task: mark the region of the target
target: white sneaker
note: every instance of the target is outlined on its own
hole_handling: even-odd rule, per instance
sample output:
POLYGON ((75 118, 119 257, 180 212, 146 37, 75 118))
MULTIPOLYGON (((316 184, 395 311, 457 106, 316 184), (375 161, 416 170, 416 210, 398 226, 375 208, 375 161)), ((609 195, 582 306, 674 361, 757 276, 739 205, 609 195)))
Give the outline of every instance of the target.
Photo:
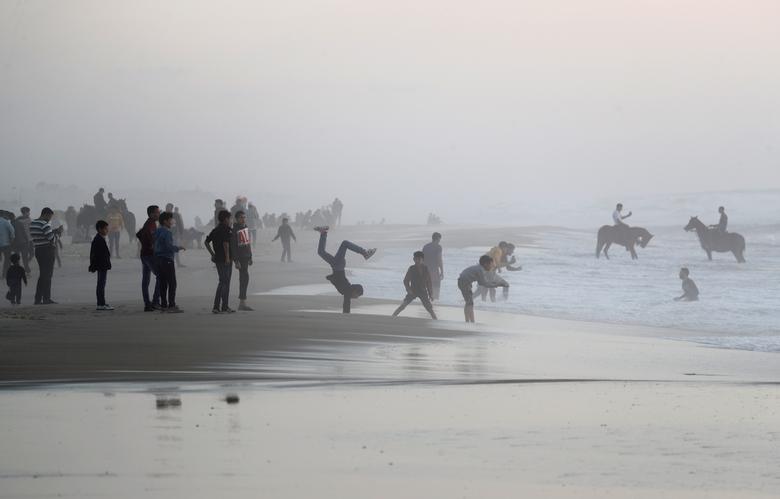
POLYGON ((367 260, 373 256, 376 252, 377 250, 376 248, 372 248, 367 250, 364 256, 365 259, 367 260))
POLYGON ((314 230, 321 233, 323 232, 327 232, 329 230, 329 226, 318 226, 314 227, 314 230))
POLYGON ((110 311, 114 310, 114 307, 110 306, 111 305, 105 304, 107 305, 97 306, 96 310, 101 311, 110 311))

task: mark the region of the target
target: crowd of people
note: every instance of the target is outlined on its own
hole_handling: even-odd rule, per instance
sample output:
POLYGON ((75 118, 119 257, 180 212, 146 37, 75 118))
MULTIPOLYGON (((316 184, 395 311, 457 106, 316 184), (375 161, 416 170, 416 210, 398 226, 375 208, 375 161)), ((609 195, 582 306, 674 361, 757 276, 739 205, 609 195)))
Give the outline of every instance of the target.
MULTIPOLYGON (((34 304, 54 304, 51 295, 51 281, 63 226, 52 227, 53 210, 46 206, 37 218, 32 220, 29 207, 22 207, 19 217, 6 210, 0 210, 0 256, 3 260, 2 273, 8 285, 7 299, 14 305, 21 304, 22 286, 27 284, 32 258, 38 263, 39 272, 34 298, 34 304)), ((213 226, 205 240, 205 246, 218 273, 213 309, 214 314, 235 312, 228 304, 233 267, 239 272, 239 310, 251 311, 247 298, 253 244, 264 223, 257 210, 245 197, 239 197, 229 211, 222 200, 216 199, 213 226)), ((147 219, 135 236, 138 240, 141 265, 141 284, 145 312, 181 313, 176 301, 176 257, 187 248, 179 243, 184 226, 181 214, 171 202, 162 212, 157 204, 146 207, 147 219), (153 276, 155 281, 153 291, 149 290, 153 276)), ((466 322, 474 322, 474 296, 495 301, 497 288, 504 288, 504 298, 508 297, 509 283, 499 275, 504 271, 521 271, 514 254, 516 245, 501 241, 479 258, 477 263, 462 270, 457 280, 457 286, 465 302, 464 313, 466 322)), ((402 281, 407 294, 392 315, 397 316, 414 300, 419 299, 432 318, 437 318, 432 304, 439 299, 444 270, 441 232, 434 232, 430 241, 412 255, 413 264, 408 268, 402 281)), ((109 192, 109 202, 102 201, 102 187, 93 199, 106 215, 94 224, 95 233, 91 243, 89 271, 97 274, 96 292, 97 310, 114 310, 106 301, 105 292, 112 257, 119 258, 119 238, 115 235, 125 227, 118 202, 109 192)), ((327 252, 327 239, 331 226, 326 224, 312 227, 320 234, 316 253, 331 267, 331 272, 326 278, 343 297, 342 311, 349 314, 352 300, 364 295, 363 285, 350 283, 346 275, 346 258, 349 251, 370 259, 377 248, 366 249, 348 240, 343 240, 335 254, 327 252)), ((281 216, 273 241, 281 240, 283 261, 291 262, 291 243, 297 239, 288 217, 281 216)), ((700 292, 686 267, 679 272, 684 294, 674 299, 680 301, 696 301, 700 292)), ((328 210, 316 210, 338 224, 343 206, 337 198, 328 210)), ((622 226, 633 213, 623 214, 619 203, 612 216, 615 226, 622 226)), ((724 207, 719 207, 720 221, 710 229, 725 233, 728 221, 724 207)), ((298 222, 304 225, 311 220, 308 214, 299 213, 298 222)), ((277 219, 268 218, 269 224, 277 219)))

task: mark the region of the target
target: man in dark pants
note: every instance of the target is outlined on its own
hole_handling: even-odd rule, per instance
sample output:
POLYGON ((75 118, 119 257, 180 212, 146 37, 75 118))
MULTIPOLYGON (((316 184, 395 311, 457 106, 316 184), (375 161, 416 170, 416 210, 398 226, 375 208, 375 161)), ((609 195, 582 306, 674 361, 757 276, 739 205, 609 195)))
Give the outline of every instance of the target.
POLYGON ((147 209, 148 218, 136 235, 141 245, 140 253, 140 257, 142 265, 142 295, 144 302, 144 311, 149 312, 156 310, 160 308, 160 281, 154 255, 154 235, 157 228, 157 221, 160 215, 160 210, 158 205, 149 205, 147 209), (155 277, 155 285, 152 299, 149 298, 149 286, 152 273, 155 277))
POLYGON ((91 245, 89 271, 97 273, 96 295, 97 303, 96 310, 101 311, 110 311, 115 309, 106 303, 105 298, 105 290, 107 279, 107 272, 111 269, 110 250, 106 242, 106 237, 109 233, 109 225, 105 220, 100 220, 95 224, 96 232, 91 245))
POLYGON ((39 277, 37 282, 34 302, 36 305, 45 304, 56 304, 51 298, 51 283, 53 274, 55 259, 55 236, 62 231, 62 226, 56 230, 52 229, 50 222, 53 216, 53 210, 47 207, 43 209, 39 218, 31 222, 30 227, 31 238, 35 247, 35 257, 38 263, 39 269, 39 277))
POLYGON ((222 313, 231 313, 235 311, 228 306, 231 275, 232 277, 232 265, 230 249, 232 234, 230 226, 231 215, 229 211, 223 210, 218 213, 218 224, 205 239, 205 247, 209 251, 212 260, 216 266, 219 278, 218 284, 215 295, 213 313, 217 314, 222 313))
POLYGON ((326 277, 343 296, 343 313, 350 313, 351 309, 351 299, 359 298, 363 293, 363 287, 360 285, 353 285, 346 277, 345 271, 346 261, 346 254, 348 250, 361 254, 365 259, 369 259, 377 250, 373 249, 366 250, 349 241, 343 241, 335 255, 328 254, 326 249, 327 236, 329 227, 314 227, 314 229, 320 233, 318 248, 318 255, 330 265, 332 269, 332 274, 326 277))
POLYGON ((247 291, 249 280, 249 268, 252 264, 251 233, 251 229, 246 225, 247 216, 244 211, 240 210, 236 212, 235 221, 232 232, 231 247, 231 252, 236 269, 239 271, 239 311, 252 311, 253 309, 246 304, 247 291))
POLYGON ((413 255, 414 265, 410 266, 405 276, 403 281, 407 294, 398 308, 394 311, 393 316, 397 316, 413 301, 418 297, 425 308, 434 320, 437 318, 432 306, 431 300, 433 296, 433 288, 429 271, 427 267, 424 263, 424 253, 421 251, 416 251, 413 255))
POLYGON ((272 242, 281 238, 283 249, 281 260, 284 263, 286 255, 287 262, 291 262, 291 239, 297 241, 296 237, 291 227, 288 222, 289 222, 288 218, 282 218, 282 225, 279 226, 277 234, 273 239, 272 242))

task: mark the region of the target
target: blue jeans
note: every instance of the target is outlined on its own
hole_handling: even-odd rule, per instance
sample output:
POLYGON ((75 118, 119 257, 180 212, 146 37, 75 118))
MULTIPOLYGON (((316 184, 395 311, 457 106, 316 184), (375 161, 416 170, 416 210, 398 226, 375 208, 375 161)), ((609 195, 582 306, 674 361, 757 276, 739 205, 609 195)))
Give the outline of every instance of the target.
POLYGON ((142 268, 142 294, 145 306, 159 305, 160 299, 160 284, 157 267, 154 256, 150 255, 146 256, 141 256, 142 268), (155 277, 155 286, 153 294, 153 299, 149 301, 149 290, 148 290, 152 273, 155 277))
POLYGON ((327 232, 321 232, 318 247, 318 255, 330 265, 334 271, 341 271, 345 270, 346 264, 346 252, 349 250, 365 256, 366 250, 359 246, 347 240, 343 241, 335 255, 328 254, 325 249, 327 237, 327 232))
POLYGON ((107 270, 97 270, 97 282, 96 291, 97 305, 100 306, 106 305, 105 296, 105 289, 107 281, 107 270))

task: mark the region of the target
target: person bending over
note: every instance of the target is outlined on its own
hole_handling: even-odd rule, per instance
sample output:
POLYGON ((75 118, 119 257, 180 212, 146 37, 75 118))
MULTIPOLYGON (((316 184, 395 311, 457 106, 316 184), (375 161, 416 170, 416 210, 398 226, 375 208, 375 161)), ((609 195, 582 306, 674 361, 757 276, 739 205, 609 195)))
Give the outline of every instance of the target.
POLYGON ((464 313, 466 322, 475 322, 472 284, 476 282, 481 286, 488 288, 493 288, 500 287, 509 288, 509 284, 503 279, 497 276, 492 280, 488 280, 486 273, 492 269, 494 265, 493 259, 487 255, 482 255, 479 260, 479 264, 468 267, 461 272, 458 281, 458 286, 465 300, 464 313))
POLYGON ((358 284, 351 284, 345 275, 346 259, 346 254, 348 250, 363 255, 364 259, 368 259, 376 252, 375 248, 367 250, 347 240, 343 241, 335 255, 329 254, 326 250, 326 244, 329 227, 325 226, 313 228, 320 233, 318 248, 318 255, 331 266, 332 273, 326 277, 343 296, 343 313, 350 313, 351 309, 351 300, 356 299, 363 295, 363 287, 358 284))

